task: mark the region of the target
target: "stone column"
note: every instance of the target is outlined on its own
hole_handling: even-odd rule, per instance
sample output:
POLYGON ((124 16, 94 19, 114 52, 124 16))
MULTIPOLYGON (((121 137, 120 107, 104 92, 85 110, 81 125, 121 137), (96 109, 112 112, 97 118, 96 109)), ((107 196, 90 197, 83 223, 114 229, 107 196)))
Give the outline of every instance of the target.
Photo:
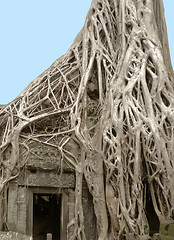
POLYGON ((9 184, 8 201, 8 213, 7 220, 8 226, 10 231, 18 232, 17 224, 18 222, 17 218, 18 214, 18 208, 17 204, 18 198, 18 186, 16 182, 14 181, 9 184))

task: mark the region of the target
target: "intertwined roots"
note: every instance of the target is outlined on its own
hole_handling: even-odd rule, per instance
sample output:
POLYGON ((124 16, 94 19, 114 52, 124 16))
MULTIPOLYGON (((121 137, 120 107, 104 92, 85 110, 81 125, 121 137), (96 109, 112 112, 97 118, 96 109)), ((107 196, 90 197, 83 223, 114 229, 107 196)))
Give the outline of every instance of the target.
POLYGON ((1 145, 0 150, 1 177, 0 186, 2 192, 10 180, 15 178, 30 160, 31 156, 40 157, 33 150, 36 143, 49 149, 50 153, 54 150, 60 156, 59 160, 60 172, 65 166, 72 169, 76 174, 76 182, 75 197, 76 201, 75 218, 73 222, 68 225, 75 230, 69 239, 85 239, 84 223, 82 203, 82 180, 84 176, 93 199, 94 208, 97 221, 98 239, 126 239, 133 233, 136 237, 150 234, 146 212, 146 200, 148 193, 151 197, 154 209, 160 221, 173 220, 174 192, 172 185, 174 178, 173 162, 174 154, 173 148, 174 140, 174 98, 173 77, 170 65, 162 1, 142 0, 94 0, 92 4, 86 20, 85 25, 66 54, 59 59, 47 70, 35 80, 10 104, 1 107, 0 116, 1 145))

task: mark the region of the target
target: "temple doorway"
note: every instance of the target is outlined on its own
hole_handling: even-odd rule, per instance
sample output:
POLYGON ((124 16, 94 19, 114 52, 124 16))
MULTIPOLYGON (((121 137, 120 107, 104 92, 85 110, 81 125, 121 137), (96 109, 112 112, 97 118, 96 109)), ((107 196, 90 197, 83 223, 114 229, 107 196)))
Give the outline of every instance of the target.
POLYGON ((48 232, 52 234, 52 240, 60 240, 60 234, 61 214, 61 195, 55 194, 42 194, 34 193, 33 196, 33 240, 46 240, 46 236, 48 232))

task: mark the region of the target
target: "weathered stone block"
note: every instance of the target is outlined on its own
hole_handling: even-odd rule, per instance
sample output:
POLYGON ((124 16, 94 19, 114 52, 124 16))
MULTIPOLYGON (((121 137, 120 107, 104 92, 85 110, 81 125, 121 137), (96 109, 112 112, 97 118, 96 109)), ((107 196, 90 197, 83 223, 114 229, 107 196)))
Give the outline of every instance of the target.
POLYGON ((32 237, 18 233, 12 232, 0 232, 0 240, 32 240, 32 237))
POLYGON ((18 178, 18 185, 22 185, 34 187, 48 187, 65 188, 74 188, 75 184, 75 178, 74 174, 66 174, 68 173, 63 174, 59 174, 55 171, 40 171, 32 172, 28 170, 24 173, 26 174, 20 174, 20 176, 18 178))
POLYGON ((173 236, 174 238, 174 224, 170 224, 168 230, 168 234, 169 236, 173 236))
POLYGON ((155 234, 152 239, 153 240, 174 240, 174 223, 161 223, 160 226, 160 232, 159 234, 155 234))
POLYGON ((174 240, 174 222, 171 223, 161 223, 160 226, 160 235, 168 236, 173 237, 174 240))
POLYGON ((158 233, 156 234, 154 234, 152 238, 152 240, 160 240, 160 234, 158 233))

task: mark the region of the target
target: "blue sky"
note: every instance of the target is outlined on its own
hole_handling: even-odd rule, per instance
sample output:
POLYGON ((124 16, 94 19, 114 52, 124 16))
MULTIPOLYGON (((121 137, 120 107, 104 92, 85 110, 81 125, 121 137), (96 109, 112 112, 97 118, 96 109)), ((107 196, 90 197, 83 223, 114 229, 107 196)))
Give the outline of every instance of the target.
MULTIPOLYGON (((91 3, 91 0, 39 0, 0 0, 0 29, 1 33, 0 42, 0 104, 5 104, 11 101, 33 80, 45 70, 58 58, 67 51, 77 34, 84 24, 85 18, 91 3)), ((173 60, 173 67, 174 65, 174 34, 173 30, 174 20, 174 16, 172 11, 174 8, 174 0, 163 0, 164 2, 166 18, 167 23, 171 57, 173 60)))

